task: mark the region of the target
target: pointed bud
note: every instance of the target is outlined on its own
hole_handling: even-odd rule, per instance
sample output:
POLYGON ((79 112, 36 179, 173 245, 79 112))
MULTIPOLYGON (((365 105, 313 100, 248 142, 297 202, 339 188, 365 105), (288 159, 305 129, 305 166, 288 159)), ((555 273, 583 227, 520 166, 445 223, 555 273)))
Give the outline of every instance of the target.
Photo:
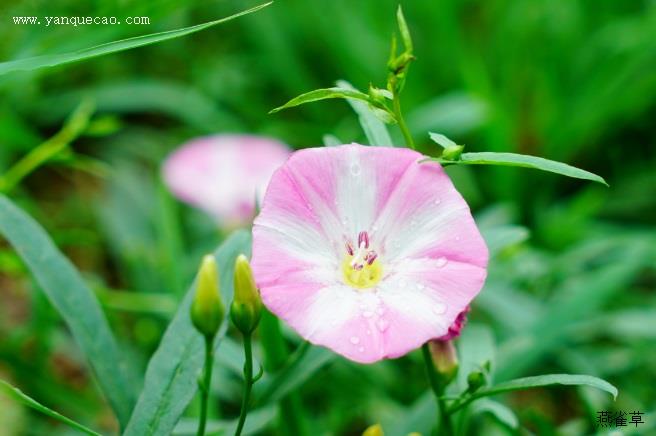
POLYGON ((455 348, 452 341, 448 340, 433 340, 429 342, 429 347, 434 367, 441 383, 445 386, 449 384, 455 377, 458 371, 458 361, 455 348))
POLYGON ((242 254, 237 257, 235 265, 234 282, 234 298, 231 307, 230 312, 232 320, 236 327, 245 335, 251 334, 258 324, 260 319, 262 308, 262 304, 258 290, 255 283, 250 265, 247 258, 242 254))
POLYGON ((486 384, 486 378, 485 374, 481 371, 472 371, 467 377, 468 388, 467 391, 473 393, 486 384))
POLYGON ((460 160, 464 147, 463 145, 454 145, 456 146, 452 146, 445 148, 442 154, 442 158, 447 160, 454 161, 460 160))
POLYGON ((363 432, 362 436, 384 436, 384 433, 382 428, 380 424, 376 424, 369 427, 363 432))
POLYGON ((220 296, 219 289, 218 269, 214 256, 210 255, 206 255, 203 259, 198 273, 196 289, 195 295, 191 307, 191 319, 193 324, 197 330, 207 337, 214 337, 219 328, 224 317, 225 310, 220 296))

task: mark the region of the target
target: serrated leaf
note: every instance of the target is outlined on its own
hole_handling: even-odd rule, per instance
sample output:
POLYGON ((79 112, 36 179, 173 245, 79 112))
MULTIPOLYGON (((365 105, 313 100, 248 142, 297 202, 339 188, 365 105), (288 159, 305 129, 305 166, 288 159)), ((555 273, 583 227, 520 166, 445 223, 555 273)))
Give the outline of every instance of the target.
POLYGON ((41 226, 4 196, 0 194, 0 232, 11 244, 31 271, 40 287, 66 323, 82 352, 91 365, 102 391, 112 406, 121 424, 126 424, 135 399, 134 389, 130 379, 127 364, 121 353, 104 314, 96 297, 70 262, 57 248, 41 226))
POLYGON ((90 429, 83 425, 76 422, 41 404, 25 394, 19 389, 12 386, 5 381, 0 379, 0 392, 3 392, 10 397, 26 406, 27 406, 41 413, 80 431, 90 435, 100 436, 100 434, 90 429))
MULTIPOLYGON (((156 351, 149 362, 142 392, 132 414, 124 435, 169 434, 173 431, 178 421, 197 390, 197 377, 203 365, 204 353, 203 337, 194 329, 190 319, 190 306, 196 285, 192 284, 172 321, 169 325, 156 351)), ((221 296, 225 303, 232 301, 233 287, 233 272, 235 259, 240 253, 248 254, 250 250, 250 235, 244 231, 238 231, 225 241, 215 253, 219 270, 221 296)), ((218 341, 215 346, 220 354, 220 343, 227 329, 227 318, 217 334, 218 341)))
POLYGON ((447 160, 440 158, 429 158, 428 161, 435 161, 445 165, 457 164, 474 165, 489 165, 512 166, 536 169, 569 177, 593 181, 609 186, 602 177, 595 174, 563 163, 534 156, 512 153, 478 152, 476 153, 463 153, 459 160, 447 160))
POLYGON ((254 12, 270 5, 272 1, 224 18, 197 25, 179 29, 161 32, 129 38, 67 53, 39 56, 0 63, 0 75, 16 71, 26 71, 62 65, 135 48, 173 39, 194 33, 254 12))
POLYGON ((268 114, 272 114, 288 108, 298 106, 303 104, 328 99, 332 99, 339 98, 360 100, 365 102, 369 102, 369 96, 366 94, 356 90, 337 87, 333 87, 314 90, 300 95, 292 99, 283 105, 271 110, 268 114))
MULTIPOLYGON (((358 116, 360 124, 365 134, 370 145, 379 146, 393 146, 392 140, 384 123, 387 122, 394 122, 393 118, 390 120, 391 115, 383 110, 371 106, 371 105, 357 100, 349 99, 348 102, 351 106, 358 116), (380 119, 380 111, 387 116, 386 121, 380 119)), ((337 82, 339 88, 355 90, 349 82, 341 80, 337 82)), ((384 91, 389 94, 386 90, 384 91)))

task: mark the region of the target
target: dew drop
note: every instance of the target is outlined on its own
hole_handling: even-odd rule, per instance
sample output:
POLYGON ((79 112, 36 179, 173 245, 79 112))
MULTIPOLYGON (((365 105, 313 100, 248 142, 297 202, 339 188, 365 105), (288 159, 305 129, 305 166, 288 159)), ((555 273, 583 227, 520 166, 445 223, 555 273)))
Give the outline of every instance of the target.
POLYGON ((367 329, 366 332, 367 335, 371 335, 371 330, 367 329))
POLYGON ((373 225, 372 228, 372 232, 376 232, 378 230, 378 226, 377 225, 373 225))
POLYGON ((364 347, 360 347, 358 348, 359 352, 364 352, 365 350, 365 348, 364 347))
POLYGON ((379 319, 376 324, 377 327, 380 332, 384 332, 389 327, 389 323, 385 320, 383 319, 379 319))
POLYGON ((360 175, 361 173, 361 167, 359 163, 352 163, 350 167, 350 171, 352 175, 356 177, 360 175))
POLYGON ((360 343, 360 339, 356 336, 352 336, 350 339, 350 342, 355 345, 359 344, 360 343))
POLYGON ((447 259, 445 257, 441 257, 437 259, 436 264, 437 267, 440 268, 444 267, 447 263, 447 259))
POLYGON ((362 312, 362 316, 366 318, 370 318, 375 314, 371 311, 367 311, 369 310, 362 312))
POLYGON ((441 203, 441 199, 437 198, 439 199, 435 199, 434 202, 435 205, 439 205, 441 203))
POLYGON ((425 287, 425 285, 421 283, 417 283, 416 287, 417 287, 418 290, 423 290, 425 287))
POLYGON ((461 237, 460 239, 460 236, 455 236, 455 240, 458 241, 460 241, 461 237))
POLYGON ((441 303, 436 303, 433 307, 432 309, 435 314, 440 315, 445 313, 447 308, 445 304, 441 303))

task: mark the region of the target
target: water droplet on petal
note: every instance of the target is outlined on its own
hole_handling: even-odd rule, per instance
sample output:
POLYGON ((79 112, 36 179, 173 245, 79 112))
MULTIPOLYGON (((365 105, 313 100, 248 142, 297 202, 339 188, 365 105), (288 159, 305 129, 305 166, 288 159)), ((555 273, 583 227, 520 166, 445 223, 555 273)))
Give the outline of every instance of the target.
POLYGON ((377 225, 373 225, 372 228, 372 232, 376 232, 379 228, 377 225))
POLYGON ((441 199, 437 198, 439 199, 435 199, 434 202, 435 205, 439 205, 441 203, 441 199))
POLYGON ((352 175, 356 177, 360 175, 361 173, 361 167, 359 163, 352 163, 350 167, 350 171, 352 175))
POLYGON ((375 314, 371 311, 364 311, 363 313, 362 311, 362 316, 366 318, 369 318, 373 316, 375 314))
POLYGON ((461 237, 460 239, 460 236, 455 236, 455 240, 458 241, 460 241, 461 237))
POLYGON ((447 259, 445 257, 441 257, 437 259, 436 264, 437 267, 440 268, 444 267, 447 263, 447 259))
POLYGON ((425 285, 421 283, 417 283, 416 287, 417 287, 418 290, 423 290, 425 287, 425 285))
POLYGON ((376 324, 377 327, 380 332, 384 332, 389 326, 389 323, 385 320, 381 318, 381 319, 378 320, 376 324))
POLYGON ((360 340, 357 336, 353 336, 350 338, 350 342, 355 345, 357 345, 360 341, 360 340))
POLYGON ((363 347, 359 347, 359 352, 364 352, 365 350, 365 348, 363 347))
POLYGON ((445 304, 441 303, 436 303, 433 307, 432 309, 435 314, 440 315, 444 314, 445 313, 447 308, 445 304))
POLYGON ((371 330, 367 329, 366 332, 367 335, 371 335, 371 330))

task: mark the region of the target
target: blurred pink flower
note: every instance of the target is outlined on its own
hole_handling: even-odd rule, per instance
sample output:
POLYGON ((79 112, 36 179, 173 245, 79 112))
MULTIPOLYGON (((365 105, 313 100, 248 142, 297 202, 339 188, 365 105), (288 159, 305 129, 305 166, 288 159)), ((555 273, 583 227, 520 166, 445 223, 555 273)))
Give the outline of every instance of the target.
POLYGON ((312 343, 325 346, 354 361, 368 363, 389 357, 398 357, 433 339, 449 335, 449 328, 482 287, 486 276, 488 250, 476 226, 466 203, 438 164, 417 162, 424 156, 409 149, 385 147, 367 147, 354 144, 344 146, 301 150, 295 153, 273 176, 253 229, 253 270, 265 305, 312 343))
POLYGON ((263 137, 240 135, 217 135, 194 139, 174 151, 166 160, 163 167, 164 181, 173 194, 183 201, 205 211, 223 223, 234 224, 250 221, 254 215, 256 198, 261 201, 272 173, 286 161, 290 154, 289 147, 275 140, 263 137))

